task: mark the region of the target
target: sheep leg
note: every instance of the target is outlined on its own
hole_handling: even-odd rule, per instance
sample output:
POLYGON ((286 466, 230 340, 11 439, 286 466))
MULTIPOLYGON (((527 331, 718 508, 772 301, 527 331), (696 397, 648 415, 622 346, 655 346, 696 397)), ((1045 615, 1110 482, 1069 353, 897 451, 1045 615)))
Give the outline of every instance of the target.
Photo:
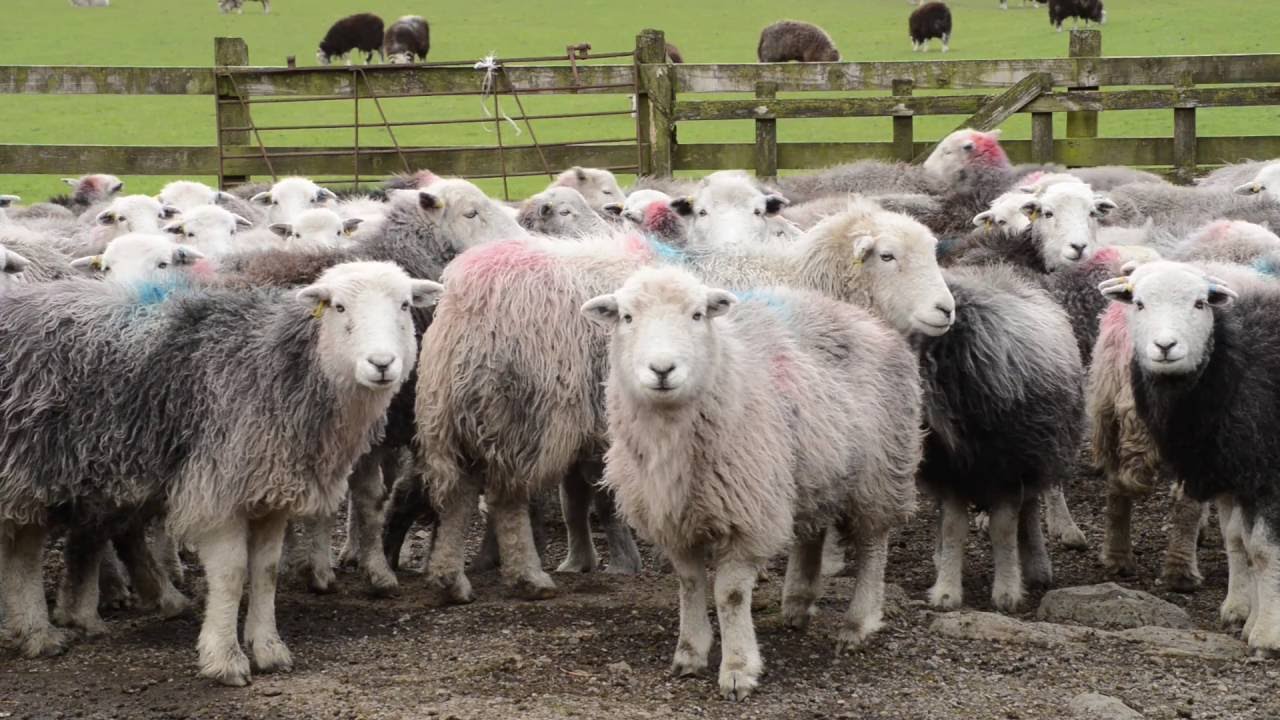
POLYGON ((427 565, 427 586, 439 591, 438 604, 451 603, 459 604, 472 602, 473 598, 470 584, 464 571, 465 551, 465 536, 478 500, 478 493, 471 485, 464 485, 448 499, 442 502, 439 511, 439 521, 427 565))
POLYGON ((6 624, 6 634, 16 640, 19 651, 27 658, 47 657, 61 654, 67 650, 70 636, 63 630, 55 628, 50 624, 47 605, 43 590, 43 550, 48 530, 36 525, 20 526, 8 521, 0 521, 0 592, 4 613, 0 617, 6 624))
POLYGON ((178 544, 167 530, 162 521, 157 523, 154 529, 153 552, 166 571, 170 580, 174 583, 182 583, 185 579, 185 567, 180 552, 178 544))
POLYGON ((605 531, 610 560, 606 572, 612 574, 635 575, 642 570, 643 562, 631 530, 618 511, 613 493, 607 489, 597 487, 595 491, 595 502, 596 514, 605 531))
POLYGON ((490 506, 502 561, 501 571, 504 579, 511 586, 515 596, 528 600, 538 600, 552 598, 556 593, 556 586, 550 577, 542 568, 535 544, 528 503, 496 498, 490 506))
POLYGON ((348 480, 346 536, 337 558, 337 566, 341 568, 356 568, 359 563, 358 556, 360 552, 359 524, 358 511, 356 504, 354 485, 358 482, 354 474, 361 469, 359 461, 348 480))
POLYGON ((57 625, 80 629, 89 638, 100 636, 107 632, 107 627, 98 613, 99 591, 99 572, 106 545, 101 532, 76 529, 69 532, 64 548, 64 573, 58 589, 56 605, 52 615, 53 620, 57 625))
POLYGON ((1220 608, 1220 620, 1226 627, 1241 627, 1249 618, 1251 605, 1250 572, 1243 542, 1240 512, 1232 498, 1224 495, 1217 499, 1219 524, 1228 561, 1228 590, 1225 599, 1220 608))
MULTIPOLYGON (((888 550, 888 530, 869 531, 861 528, 858 532, 855 560, 856 565, 853 597, 837 639, 837 653, 859 648, 876 632, 883 627, 884 581, 888 550)), ((965 518, 961 517, 960 526, 965 529, 965 518)))
POLYGON ((1180 592, 1192 592, 1201 586, 1203 578, 1198 568, 1197 542, 1202 514, 1203 504, 1188 497, 1184 493, 1178 492, 1173 499, 1168 541, 1163 561, 1161 581, 1171 589, 1180 592))
POLYGON ((829 577, 838 576, 846 571, 846 564, 845 549, 841 539, 840 529, 832 527, 827 529, 824 540, 822 566, 822 574, 829 577))
POLYGON ((936 579, 928 594, 928 602, 933 607, 944 610, 952 610, 960 607, 963 600, 962 580, 963 576, 964 548, 968 532, 968 505, 954 496, 940 499, 938 506, 937 538, 934 559, 936 579))
MULTIPOLYGON (((757 643, 751 612, 751 596, 762 562, 732 559, 718 564, 714 582, 715 601, 721 635, 722 655, 719 677, 721 694, 725 699, 739 701, 746 699, 757 686, 763 666, 757 643)), ((820 542, 817 553, 820 559, 820 542)))
POLYGON ((592 541, 590 523, 590 509, 593 492, 587 462, 578 462, 558 485, 567 536, 567 556, 555 571, 565 573, 583 573, 595 571, 599 561, 592 541))
MULTIPOLYGON (((145 523, 137 522, 115 538, 115 544, 125 565, 129 568, 140 599, 144 607, 158 609, 165 619, 174 618, 189 610, 190 602, 174 585, 162 557, 157 556, 163 551, 158 542, 154 547, 146 541, 145 523)), ((157 527, 157 537, 168 535, 157 527)))
POLYGON ((1248 541, 1249 553, 1257 604, 1251 616, 1252 627, 1247 637, 1248 645, 1259 655, 1270 656, 1280 653, 1280 547, 1270 525, 1264 517, 1258 517, 1254 523, 1248 541))
POLYGON ((205 615, 198 641, 200 674, 229 686, 244 686, 250 683, 250 665, 237 640, 238 613, 247 573, 248 553, 247 545, 249 532, 246 518, 238 515, 196 537, 197 552, 204 568, 208 586, 205 615))
POLYGON ((1106 530, 1101 561, 1109 572, 1123 576, 1133 576, 1136 572, 1136 560, 1133 553, 1131 535, 1133 498, 1118 488, 1109 487, 1106 502, 1106 530))
POLYGON ((129 580, 130 573, 122 563, 115 541, 106 545, 99 567, 99 607, 111 609, 128 609, 134 605, 134 596, 129 580))
POLYGON ((350 553, 364 572, 370 594, 376 597, 385 597, 397 593, 399 588, 398 580, 390 568, 381 546, 384 519, 383 506, 385 487, 383 476, 383 462, 388 452, 385 448, 368 452, 356 465, 349 479, 350 491, 349 532, 344 554, 350 553))
POLYGON ((680 620, 678 641, 671 668, 673 674, 679 677, 695 675, 707 668, 707 657, 711 646, 713 633, 707 614, 707 595, 708 583, 705 558, 700 555, 686 555, 674 552, 669 554, 669 559, 677 576, 679 587, 680 620))
POLYGON ((1018 546, 1022 574, 1027 586, 1047 588, 1052 585, 1052 567, 1040 521, 1041 506, 1039 498, 1032 498, 1024 502, 1019 515, 1018 546))
POLYGON ((822 592, 822 573, 825 538, 829 532, 823 530, 813 536, 795 539, 792 546, 783 582, 782 613, 785 625, 796 630, 804 631, 818 612, 817 604, 822 592))
POLYGON ((430 507, 421 475, 415 472, 410 472, 396 478, 391 495, 390 506, 386 514, 385 526, 382 545, 390 567, 394 571, 399 569, 406 556, 405 540, 416 519, 421 515, 427 515, 434 518, 434 510, 430 507))
POLYGON ((287 513, 279 511, 250 522, 248 543, 249 599, 244 632, 246 646, 253 658, 254 667, 261 672, 291 672, 293 662, 291 653, 279 636, 276 621, 275 601, 279 566, 287 523, 287 513))
POLYGON ((1018 536, 1020 508, 1018 502, 1005 502, 993 507, 991 511, 990 536, 994 569, 994 576, 992 592, 992 605, 997 611, 1012 612, 1020 608, 1024 599, 1024 592, 1019 549, 1018 536))
POLYGON ((1238 506, 1236 513, 1239 520, 1238 527, 1238 533, 1242 543, 1246 558, 1249 582, 1248 593, 1250 600, 1250 610, 1248 618, 1244 624, 1241 637, 1247 641, 1250 639, 1262 611, 1260 573, 1259 559, 1256 554, 1257 550, 1252 536, 1254 527, 1243 508, 1238 506))
POLYGON ((1088 548, 1088 540, 1073 518, 1066 500, 1063 484, 1055 481, 1043 492, 1044 513, 1049 535, 1057 543, 1067 548, 1083 550, 1088 548))
POLYGON ((495 526, 491 510, 487 508, 484 515, 485 526, 480 547, 470 564, 470 569, 474 572, 488 572, 501 566, 501 560, 495 526))
POLYGON ((302 521, 307 557, 304 566, 309 590, 316 594, 329 594, 336 591, 336 577, 333 566, 331 543, 335 518, 332 514, 325 513, 302 521))

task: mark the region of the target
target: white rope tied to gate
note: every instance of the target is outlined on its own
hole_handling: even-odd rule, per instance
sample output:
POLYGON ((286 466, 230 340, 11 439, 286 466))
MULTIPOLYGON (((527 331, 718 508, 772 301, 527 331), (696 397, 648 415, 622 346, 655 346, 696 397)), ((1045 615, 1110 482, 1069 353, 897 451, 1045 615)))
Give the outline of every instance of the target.
MULTIPOLYGON (((497 71, 502 67, 496 60, 496 55, 492 52, 474 64, 474 70, 485 70, 485 77, 482 86, 481 105, 486 117, 492 118, 493 114, 489 110, 487 102, 494 94, 496 83, 495 76, 497 71)), ((502 118, 507 121, 518 137, 521 133, 520 127, 500 108, 500 102, 497 106, 502 118)), ((487 126, 481 126, 485 132, 489 132, 487 126)))

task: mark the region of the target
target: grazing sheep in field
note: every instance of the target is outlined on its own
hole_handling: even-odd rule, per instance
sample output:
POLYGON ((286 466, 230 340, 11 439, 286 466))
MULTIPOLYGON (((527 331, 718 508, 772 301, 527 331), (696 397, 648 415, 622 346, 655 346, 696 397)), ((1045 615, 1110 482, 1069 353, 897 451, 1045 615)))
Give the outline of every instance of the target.
POLYGON ((359 13, 338 20, 329 29, 319 44, 316 54, 317 61, 322 65, 328 65, 336 58, 345 58, 348 65, 352 64, 352 58, 347 55, 355 49, 365 54, 365 64, 371 63, 373 53, 377 52, 385 60, 383 53, 384 21, 373 13, 359 13))
POLYGON ((1134 408, 1146 427, 1163 463, 1182 481, 1185 494, 1195 501, 1216 500, 1228 556, 1230 586, 1220 614, 1225 622, 1244 622, 1243 638, 1258 653, 1280 652, 1280 530, 1280 504, 1276 501, 1274 470, 1280 458, 1274 425, 1280 402, 1274 379, 1280 376, 1277 358, 1280 341, 1275 319, 1280 313, 1280 290, 1273 281, 1231 278, 1230 284, 1200 268, 1170 261, 1145 264, 1099 287, 1106 296, 1127 306, 1117 318, 1127 326, 1134 408))
POLYGON ((218 257, 259 245, 253 238, 245 238, 248 234, 240 232, 252 228, 252 222, 217 205, 203 205, 190 209, 179 216, 178 220, 165 226, 164 230, 209 257, 218 257))
POLYGON ((840 62, 840 55, 828 33, 818 26, 806 22, 783 20, 765 27, 761 32, 757 50, 758 61, 762 63, 795 61, 802 62, 840 62))
MULTIPOLYGON (((1037 8, 1042 5, 1048 2, 1048 0, 1022 0, 1022 6, 1025 10, 1029 3, 1033 8, 1037 8)), ((1004 10, 1008 10, 1008 0, 1000 0, 1000 9, 1004 10)))
POLYGON ((560 237, 583 237, 607 231, 608 225, 595 210, 590 207, 582 194, 572 187, 562 186, 553 186, 527 199, 521 207, 518 217, 519 224, 529 231, 560 237))
POLYGON ((109 7, 110 3, 110 0, 70 0, 70 4, 74 7, 109 7))
POLYGON ((338 197, 333 191, 319 186, 308 179, 299 177, 289 177, 280 180, 273 185, 270 190, 258 193, 249 198, 250 203, 264 209, 267 223, 292 223, 297 215, 305 210, 322 207, 336 208, 338 197))
POLYGON ((665 48, 666 56, 669 62, 676 64, 683 64, 685 61, 683 55, 678 47, 669 42, 665 42, 665 48))
POLYGON ((1075 18, 1077 28, 1082 19, 1087 26, 1090 21, 1100 24, 1104 24, 1106 20, 1106 15, 1102 0, 1048 0, 1049 18, 1051 24, 1061 33, 1063 22, 1069 18, 1075 18))
POLYGON ((915 511, 914 476, 921 452, 919 369, 905 340, 863 311, 813 293, 779 288, 745 293, 742 300, 723 290, 709 289, 684 270, 667 268, 641 270, 613 294, 598 296, 584 305, 583 314, 612 331, 607 398, 610 445, 603 484, 617 494, 621 510, 636 528, 659 544, 673 563, 680 585, 680 633, 672 667, 679 676, 704 670, 713 634, 706 615, 708 561, 715 567, 714 596, 723 643, 719 688, 726 699, 743 700, 754 691, 763 668, 751 615, 751 593, 760 570, 775 555, 792 545, 783 597, 783 619, 793 628, 804 629, 819 609, 823 539, 829 525, 844 524, 857 539, 859 570, 852 602, 839 634, 838 648, 857 647, 881 627, 888 533, 915 511), (749 425, 756 429, 749 438, 740 431, 749 425))
POLYGON ((334 210, 327 208, 314 208, 297 214, 292 223, 274 223, 269 226, 269 230, 281 239, 292 250, 342 248, 351 245, 353 241, 351 237, 364 222, 361 218, 350 218, 344 219, 334 210))
POLYGON ((67 207, 74 213, 78 215, 93 205, 108 201, 122 190, 124 186, 124 182, 114 175, 100 174, 93 174, 75 178, 63 178, 62 182, 73 188, 72 194, 50 198, 49 202, 67 207))
POLYGON ((950 8, 943 2, 927 2, 913 11, 909 18, 909 36, 912 42, 914 51, 928 51, 927 40, 935 38, 939 39, 944 53, 949 50, 949 41, 952 30, 952 18, 950 8))
MULTIPOLYGON (((131 287, 75 280, 11 287, 0 306, 0 328, 6 353, 0 361, 0 480, 0 564, 7 580, 2 587, 6 626, 28 658, 56 654, 66 649, 67 634, 50 626, 41 583, 41 553, 50 525, 91 527, 164 503, 169 529, 197 546, 209 585, 206 613, 198 644, 201 674, 231 686, 249 683, 250 663, 237 642, 237 615, 245 579, 251 584, 245 639, 259 672, 289 671, 293 659, 276 631, 274 604, 277 567, 286 521, 290 515, 331 511, 344 489, 347 471, 380 432, 388 404, 415 362, 410 307, 429 305, 442 288, 434 282, 413 280, 389 263, 351 263, 332 268, 302 291, 176 290, 160 301, 144 299, 131 287), (123 381, 138 390, 123 395, 111 389, 123 381), (264 431, 263 418, 279 419, 264 431), (247 362, 260 372, 243 372, 247 362)), ((78 563, 96 575, 96 558, 78 563)))
POLYGON ((607 204, 621 201, 626 197, 611 171, 593 168, 584 168, 575 166, 561 173, 547 188, 561 186, 575 189, 585 198, 588 204, 594 211, 602 212, 607 204))
POLYGON ((388 63, 395 64, 410 64, 416 59, 421 62, 425 61, 430 49, 430 27, 426 20, 420 16, 409 15, 399 18, 386 29, 383 41, 383 53, 388 63))
POLYGON ((191 247, 177 244, 160 235, 141 233, 129 233, 115 238, 108 244, 102 254, 73 260, 70 264, 82 272, 123 284, 136 285, 147 281, 164 283, 179 278, 176 273, 187 271, 206 255, 191 247))
MULTIPOLYGON (((224 14, 234 11, 238 14, 242 14, 244 3, 249 0, 219 0, 219 10, 224 14)), ((262 3, 264 14, 270 14, 270 0, 253 0, 262 3)))

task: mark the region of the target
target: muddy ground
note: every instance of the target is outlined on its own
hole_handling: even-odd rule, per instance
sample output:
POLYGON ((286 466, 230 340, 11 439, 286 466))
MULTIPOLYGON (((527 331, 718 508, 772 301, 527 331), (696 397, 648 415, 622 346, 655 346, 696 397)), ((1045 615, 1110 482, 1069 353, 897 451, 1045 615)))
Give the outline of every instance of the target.
MULTIPOLYGON (((296 659, 294 673, 258 676, 248 689, 223 688, 197 677, 194 668, 199 619, 195 614, 167 622, 129 610, 107 615, 110 636, 77 644, 64 657, 30 662, 0 650, 0 718, 611 718, 999 718, 1063 718, 1069 698, 1090 691, 1117 697, 1149 718, 1280 718, 1280 661, 1216 661, 1145 656, 1110 638, 1054 649, 944 638, 929 632, 931 614, 920 601, 932 580, 932 508, 927 508, 893 540, 887 579, 904 589, 909 601, 868 647, 855 655, 835 658, 833 635, 850 596, 850 579, 831 581, 819 617, 806 635, 782 629, 779 610, 781 561, 774 564, 774 579, 757 589, 757 627, 767 670, 758 693, 742 705, 719 700, 713 675, 676 681, 667 675, 677 627, 675 580, 658 572, 653 550, 644 548, 647 571, 637 578, 598 574, 556 577, 563 592, 555 599, 534 604, 505 598, 495 573, 472 574, 477 601, 469 606, 438 609, 425 606, 422 577, 403 571, 401 597, 378 601, 362 595, 358 576, 342 572, 337 595, 309 596, 298 581, 285 584, 279 599, 280 628, 296 659)), ((1135 534, 1140 574, 1123 582, 1183 606, 1201 629, 1217 629, 1217 608, 1225 593, 1227 565, 1215 522, 1201 551, 1205 588, 1190 596, 1166 591, 1157 585, 1166 500, 1159 498, 1138 506, 1135 534)), ((1101 481, 1081 476, 1067 490, 1072 508, 1095 548, 1086 553, 1052 548, 1058 587, 1110 580, 1095 558, 1102 535, 1101 481)), ((987 610, 992 572, 986 537, 973 533, 967 557, 966 608, 987 610)), ((564 555, 558 527, 549 554, 556 561, 564 555)), ((198 572, 192 572, 185 590, 202 593, 198 572)), ((1021 617, 1032 619, 1037 594, 1021 617)))

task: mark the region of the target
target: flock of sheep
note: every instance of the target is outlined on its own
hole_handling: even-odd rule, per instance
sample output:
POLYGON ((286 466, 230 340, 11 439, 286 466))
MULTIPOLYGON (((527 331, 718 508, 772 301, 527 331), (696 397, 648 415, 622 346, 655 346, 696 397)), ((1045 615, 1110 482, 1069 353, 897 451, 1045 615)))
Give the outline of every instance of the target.
POLYGON ((180 548, 194 548, 209 587, 198 647, 200 673, 230 686, 293 664, 276 627, 274 601, 288 523, 304 525, 300 547, 313 590, 332 589, 331 526, 340 500, 349 495, 346 559, 357 563, 374 594, 394 593, 401 542, 415 520, 434 525, 426 572, 430 604, 471 602, 464 538, 482 493, 489 536, 471 571, 496 564, 514 594, 536 600, 556 593, 535 536, 537 500, 558 487, 569 541, 560 572, 591 572, 599 565, 588 522, 593 508, 606 530, 613 572, 640 570, 632 528, 664 551, 679 581, 680 623, 672 669, 681 675, 704 671, 713 637, 706 601, 713 596, 723 647, 718 684, 724 697, 745 699, 764 670, 750 613, 753 584, 770 558, 790 552, 781 598, 785 624, 802 630, 818 611, 825 557, 849 551, 856 582, 838 644, 856 649, 881 627, 889 536, 916 511, 918 486, 940 505, 932 607, 959 608, 970 509, 983 512, 993 546, 993 607, 1017 611, 1028 587, 1053 583, 1041 506, 1053 541, 1083 545, 1060 486, 1084 447, 1107 478, 1108 530, 1102 560, 1112 571, 1134 572, 1128 513, 1163 482, 1179 485, 1164 578, 1184 590, 1200 585, 1195 546, 1210 502, 1216 502, 1231 571, 1222 620, 1240 625, 1256 651, 1280 650, 1280 500, 1271 471, 1280 461, 1280 236, 1280 164, 1248 163, 1218 169, 1195 187, 1178 187, 1136 169, 1011 166, 995 134, 962 129, 944 139, 921 166, 865 161, 763 184, 737 170, 694 181, 642 178, 626 193, 608 171, 573 167, 521 205, 498 203, 467 181, 418 172, 369 195, 340 195, 300 177, 224 193, 193 182, 171 182, 156 197, 124 194, 120 180, 104 174, 69 180, 71 195, 29 205, 5 195, 0 202, 0 605, 6 633, 28 658, 65 652, 73 631, 103 633, 99 606, 131 594, 166 617, 187 611, 180 548), (64 572, 51 613, 43 593, 43 551, 51 535, 63 537, 64 572), (250 589, 242 650, 236 622, 245 581, 250 589))

